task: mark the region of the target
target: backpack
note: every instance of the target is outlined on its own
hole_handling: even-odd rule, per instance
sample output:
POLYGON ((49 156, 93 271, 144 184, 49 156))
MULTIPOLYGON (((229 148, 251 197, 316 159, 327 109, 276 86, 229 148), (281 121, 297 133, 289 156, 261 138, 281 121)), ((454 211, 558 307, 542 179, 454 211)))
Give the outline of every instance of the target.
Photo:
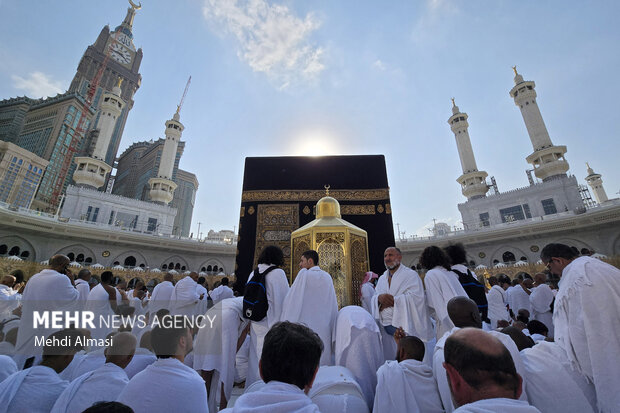
POLYGON ((488 321, 488 304, 484 286, 478 282, 469 269, 464 273, 455 269, 450 270, 459 277, 459 282, 469 297, 471 299, 476 302, 483 321, 488 321))
POLYGON ((249 282, 245 286, 243 302, 243 317, 253 321, 260 321, 264 319, 267 314, 268 308, 268 304, 266 290, 266 275, 270 272, 278 267, 274 265, 270 267, 261 274, 257 268, 254 270, 253 275, 249 282))

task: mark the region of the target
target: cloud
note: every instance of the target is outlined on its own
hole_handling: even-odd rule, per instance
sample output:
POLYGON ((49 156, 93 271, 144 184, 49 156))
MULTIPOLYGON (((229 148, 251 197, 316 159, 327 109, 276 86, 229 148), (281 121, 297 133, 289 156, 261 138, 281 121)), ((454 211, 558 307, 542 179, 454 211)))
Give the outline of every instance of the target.
POLYGON ((311 12, 302 19, 296 16, 284 5, 271 5, 265 0, 205 0, 203 11, 204 16, 208 21, 221 27, 225 33, 233 33, 239 44, 238 56, 255 71, 265 73, 281 90, 300 82, 311 82, 316 80, 325 67, 322 60, 324 49, 310 44, 309 36, 320 27, 320 22, 311 12))
POLYGON ((386 66, 384 62, 383 62, 379 59, 378 59, 373 63, 373 67, 381 71, 385 71, 386 70, 386 66))
POLYGON ((49 76, 42 72, 37 71, 29 74, 26 78, 16 75, 12 75, 13 85, 16 89, 25 90, 28 96, 34 98, 53 96, 63 92, 61 81, 55 81, 49 76))

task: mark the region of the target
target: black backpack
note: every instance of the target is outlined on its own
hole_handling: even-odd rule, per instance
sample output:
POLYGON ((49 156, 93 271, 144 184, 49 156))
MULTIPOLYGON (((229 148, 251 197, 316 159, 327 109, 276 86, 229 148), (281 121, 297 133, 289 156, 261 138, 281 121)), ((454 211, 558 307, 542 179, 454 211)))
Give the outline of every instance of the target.
POLYGON ((264 319, 267 314, 268 308, 268 304, 266 290, 266 275, 270 272, 278 267, 274 265, 270 267, 262 273, 259 272, 258 268, 255 269, 252 277, 245 287, 243 303, 243 316, 252 321, 260 321, 264 319))
POLYGON ((488 321, 488 304, 484 286, 478 282, 476 278, 472 274, 469 269, 464 273, 455 269, 451 269, 452 272, 458 275, 460 283, 470 299, 476 302, 483 321, 488 321))

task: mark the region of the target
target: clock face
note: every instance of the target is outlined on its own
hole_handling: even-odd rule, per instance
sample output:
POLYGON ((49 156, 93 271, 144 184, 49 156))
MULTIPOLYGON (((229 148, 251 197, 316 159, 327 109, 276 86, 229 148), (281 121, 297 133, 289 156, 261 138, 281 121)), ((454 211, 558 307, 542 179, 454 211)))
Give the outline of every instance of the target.
POLYGON ((120 44, 118 43, 112 43, 109 50, 110 57, 116 61, 122 64, 129 64, 131 61, 131 52, 120 44))

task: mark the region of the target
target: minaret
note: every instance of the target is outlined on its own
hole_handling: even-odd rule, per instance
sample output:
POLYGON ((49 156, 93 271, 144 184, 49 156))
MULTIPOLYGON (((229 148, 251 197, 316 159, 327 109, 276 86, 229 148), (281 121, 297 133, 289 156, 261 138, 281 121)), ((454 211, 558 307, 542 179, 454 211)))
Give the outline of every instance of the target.
POLYGON ((77 167, 73 175, 73 179, 78 186, 85 186, 97 189, 104 185, 107 174, 112 170, 112 166, 105 163, 105 159, 115 126, 125 104, 124 100, 120 97, 122 93, 121 88, 122 79, 121 78, 111 92, 104 92, 101 102, 98 122, 95 128, 99 130, 96 144, 91 157, 74 157, 77 167))
POLYGON ((141 9, 141 2, 137 5, 130 0, 129 0, 130 6, 127 10, 127 13, 125 18, 121 25, 121 26, 126 28, 131 31, 136 12, 136 11, 141 9))
POLYGON ((177 184, 172 181, 172 174, 178 146, 184 126, 179 120, 179 107, 171 120, 166 121, 165 126, 166 126, 165 133, 166 137, 160 160, 157 177, 149 179, 150 190, 149 195, 151 201, 166 204, 166 205, 172 201, 175 189, 177 188, 177 184))
POLYGON ((463 173, 456 181, 462 185, 462 193, 468 200, 485 197, 488 190, 488 186, 485 178, 489 175, 484 171, 478 171, 468 131, 468 114, 460 112, 458 106, 456 106, 453 97, 452 101, 453 105, 452 110, 453 115, 448 120, 455 137, 463 173))
POLYGON ((595 173, 588 163, 586 163, 588 175, 585 179, 592 189, 595 197, 598 203, 601 204, 609 200, 603 186, 603 182, 600 174, 595 173))
POLYGON ((535 176, 544 181, 556 177, 566 176, 569 166, 568 162, 565 160, 564 155, 567 151, 566 146, 554 146, 550 138, 538 106, 536 102, 535 82, 531 81, 524 81, 522 76, 517 71, 516 66, 513 67, 515 75, 514 79, 515 85, 509 92, 515 103, 520 109, 531 141, 533 146, 534 152, 526 158, 527 162, 533 165, 535 176))

